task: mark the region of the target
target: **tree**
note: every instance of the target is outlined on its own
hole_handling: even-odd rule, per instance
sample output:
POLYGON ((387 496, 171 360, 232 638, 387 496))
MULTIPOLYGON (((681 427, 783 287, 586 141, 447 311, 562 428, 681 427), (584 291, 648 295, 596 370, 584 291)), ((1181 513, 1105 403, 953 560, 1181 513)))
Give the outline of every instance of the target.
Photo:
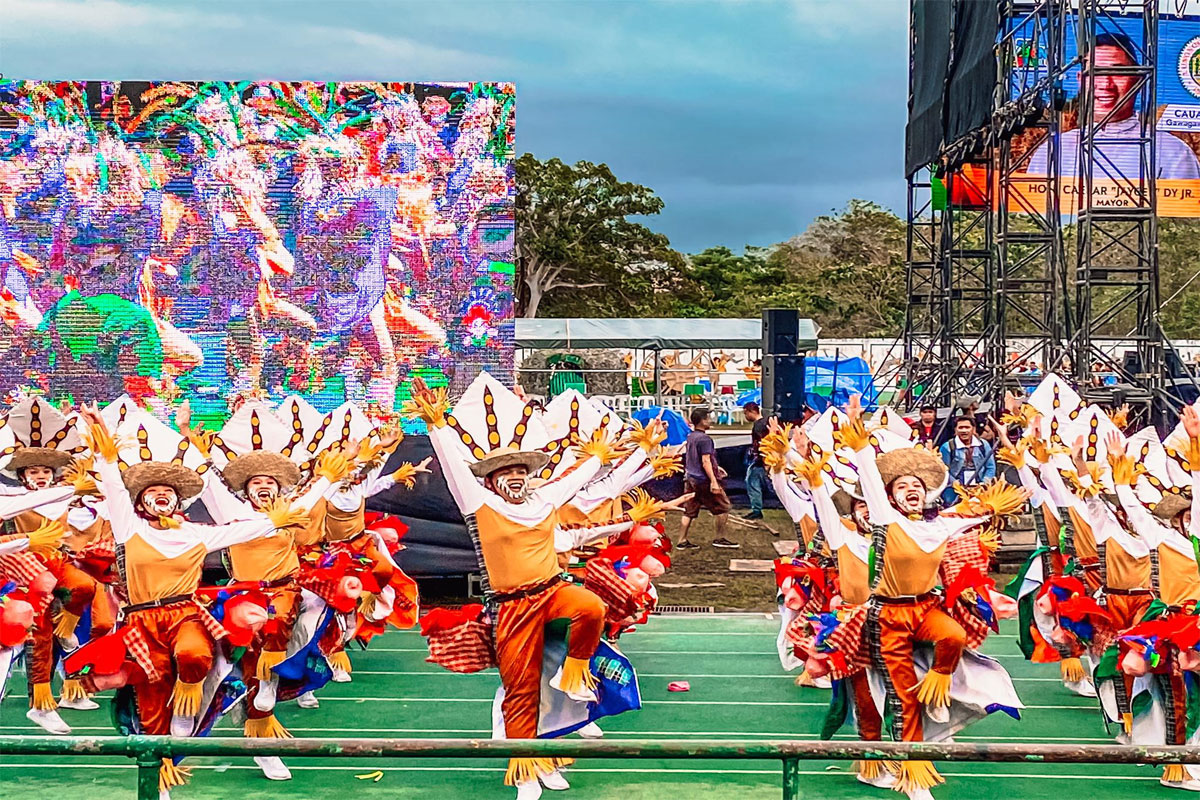
POLYGON ((617 180, 607 165, 581 161, 571 166, 556 158, 543 162, 527 152, 516 161, 517 255, 523 314, 534 318, 544 309, 575 315, 580 311, 619 316, 636 316, 652 307, 677 287, 681 277, 682 257, 670 247, 667 237, 627 218, 659 214, 664 204, 647 186, 617 180))

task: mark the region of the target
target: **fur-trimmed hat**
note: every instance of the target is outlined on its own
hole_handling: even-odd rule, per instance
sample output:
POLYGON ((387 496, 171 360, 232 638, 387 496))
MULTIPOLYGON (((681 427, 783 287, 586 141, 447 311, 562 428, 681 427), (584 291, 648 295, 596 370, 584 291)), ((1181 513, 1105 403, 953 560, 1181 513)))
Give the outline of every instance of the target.
POLYGON ((922 447, 910 447, 892 450, 877 456, 876 464, 884 485, 887 486, 901 476, 910 475, 921 479, 929 496, 939 493, 944 489, 948 476, 948 469, 938 454, 922 447))
POLYGON ((181 503, 197 496, 203 491, 204 481, 197 472, 180 464, 156 461, 143 461, 129 466, 122 474, 123 481, 131 497, 136 502, 148 487, 158 485, 171 486, 179 496, 181 503))
POLYGON ((278 484, 281 490, 285 490, 300 482, 301 475, 299 467, 283 454, 267 450, 256 450, 245 454, 233 457, 222 472, 226 480, 235 491, 244 491, 249 480, 256 476, 272 477, 278 484))
POLYGON ((497 471, 514 466, 523 466, 532 474, 536 473, 548 464, 549 457, 546 453, 538 451, 523 450, 510 446, 491 451, 483 457, 470 465, 470 470, 476 477, 485 478, 497 471))
POLYGON ((1164 520, 1172 520, 1181 513, 1190 509, 1192 501, 1190 495, 1172 492, 1164 495, 1160 501, 1153 506, 1153 514, 1157 517, 1164 520))

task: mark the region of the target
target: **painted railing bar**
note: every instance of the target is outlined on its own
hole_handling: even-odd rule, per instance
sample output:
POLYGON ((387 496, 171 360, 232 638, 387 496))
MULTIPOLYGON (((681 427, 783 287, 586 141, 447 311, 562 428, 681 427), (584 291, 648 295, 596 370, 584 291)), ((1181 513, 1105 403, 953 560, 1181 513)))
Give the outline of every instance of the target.
POLYGON ((669 742, 654 740, 595 741, 583 740, 386 739, 226 739, 151 737, 42 737, 0 736, 0 755, 104 755, 134 757, 149 753, 157 757, 279 755, 293 757, 491 758, 557 756, 583 758, 806 760, 913 760, 1042 763, 1116 763, 1137 764, 1200 763, 1200 747, 1083 744, 935 743, 770 740, 766 741, 696 740, 669 742))

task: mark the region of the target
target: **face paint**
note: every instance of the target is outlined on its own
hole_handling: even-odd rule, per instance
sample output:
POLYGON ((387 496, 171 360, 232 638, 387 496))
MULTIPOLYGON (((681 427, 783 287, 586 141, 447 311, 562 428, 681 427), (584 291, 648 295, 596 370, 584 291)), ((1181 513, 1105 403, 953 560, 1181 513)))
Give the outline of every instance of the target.
POLYGON ((919 478, 909 475, 897 477, 892 483, 891 490, 891 498, 893 503, 898 510, 907 515, 920 514, 924 511, 926 495, 926 488, 919 478))
POLYGON ((525 501, 529 488, 527 475, 509 475, 497 478, 496 483, 499 494, 510 502, 518 503, 525 501))
POLYGON ((173 488, 166 486, 152 486, 143 491, 140 504, 150 516, 168 517, 173 515, 179 508, 178 496, 173 488))
POLYGON ((248 480, 245 489, 247 497, 256 508, 261 508, 268 505, 278 497, 279 487, 277 480, 268 476, 254 476, 248 480))
POLYGON ((27 489, 34 490, 39 490, 48 488, 54 484, 54 470, 48 467, 42 466, 31 466, 22 470, 22 480, 27 489))

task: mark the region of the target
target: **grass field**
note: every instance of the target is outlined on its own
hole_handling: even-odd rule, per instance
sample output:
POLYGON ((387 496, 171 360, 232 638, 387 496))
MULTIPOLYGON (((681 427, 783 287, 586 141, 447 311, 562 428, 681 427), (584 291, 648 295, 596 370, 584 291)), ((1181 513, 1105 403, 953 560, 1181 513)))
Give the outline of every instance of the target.
MULTIPOLYGON (((778 622, 765 614, 661 616, 621 642, 639 670, 645 708, 605 722, 609 738, 698 739, 812 739, 825 710, 828 692, 797 688, 780 667, 773 647, 778 622), (667 693, 668 682, 683 679, 691 681, 690 693, 667 693)), ((327 686, 319 710, 303 711, 291 705, 280 709, 280 718, 298 737, 489 737, 490 704, 498 679, 494 671, 472 675, 454 675, 424 662, 425 644, 417 632, 396 632, 379 639, 370 651, 354 653, 354 683, 327 686)), ((294 778, 289 784, 265 781, 249 759, 195 759, 192 783, 172 794, 176 800, 249 800, 338 797, 489 800, 514 796, 501 783, 501 761, 298 759, 291 762, 294 778), (378 782, 355 777, 377 770, 384 772, 378 782)), ((573 797, 609 800, 779 798, 780 768, 772 762, 640 761, 590 760, 569 771, 573 797)), ((1157 785, 1157 768, 1111 765, 945 764, 946 785, 934 791, 938 798, 1086 796, 1092 798, 1183 796, 1157 785)), ((1026 664, 1017 650, 1011 621, 985 648, 1007 666, 1028 709, 1021 723, 996 714, 958 737, 965 742, 1108 742, 1094 701, 1071 695, 1059 684, 1057 666, 1026 664)), ((82 757, 73 760, 0 756, 0 797, 125 800, 134 797, 135 772, 128 760, 82 757)), ((804 798, 893 797, 897 795, 859 786, 844 763, 802 763, 804 798)), ((24 717, 24 678, 18 673, 0 713, 0 734, 40 734, 24 717)), ((109 735, 104 704, 99 712, 62 712, 79 735, 109 735)), ((220 736, 238 735, 224 723, 220 736)))

